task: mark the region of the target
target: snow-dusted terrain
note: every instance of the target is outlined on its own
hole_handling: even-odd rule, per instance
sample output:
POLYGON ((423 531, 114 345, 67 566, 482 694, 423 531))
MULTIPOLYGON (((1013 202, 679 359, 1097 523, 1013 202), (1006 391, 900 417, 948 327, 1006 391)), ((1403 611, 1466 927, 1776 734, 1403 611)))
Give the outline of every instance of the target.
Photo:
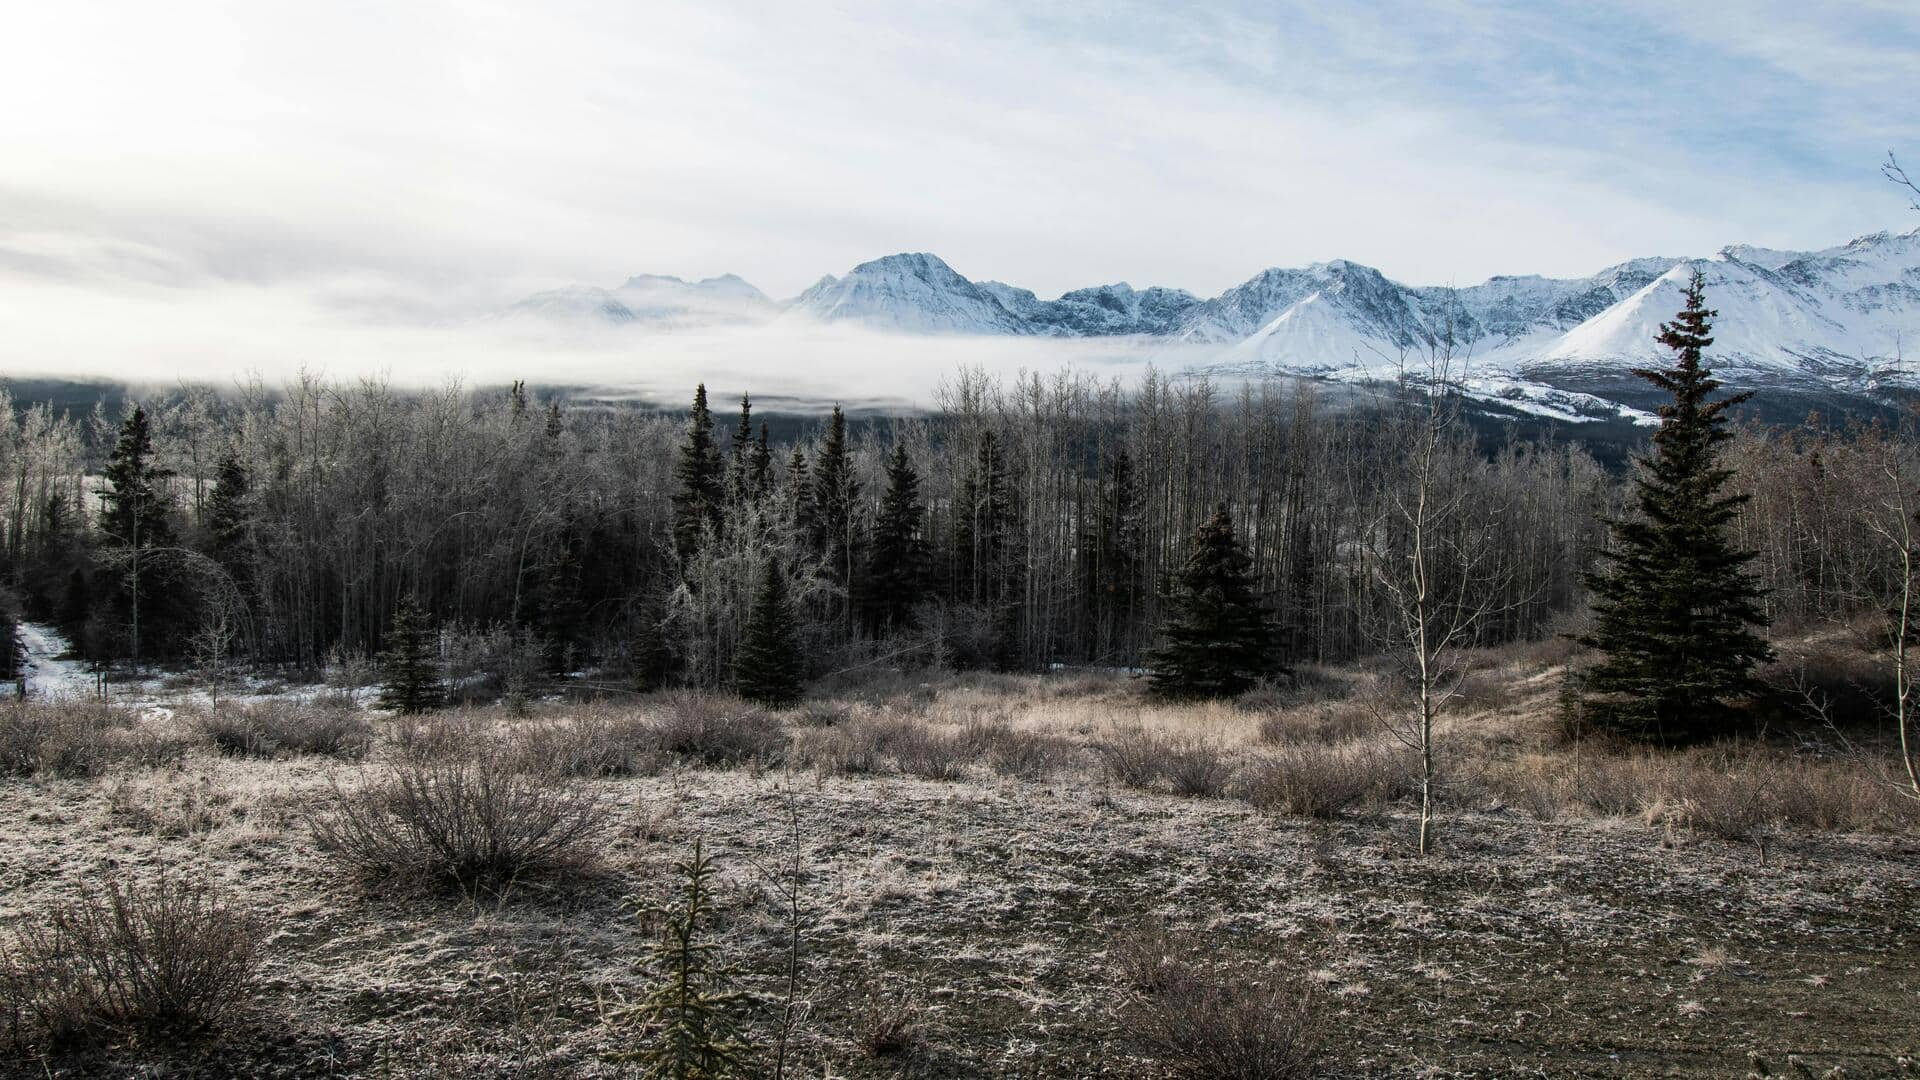
POLYGON ((1920 231, 1868 235, 1836 248, 1801 253, 1734 244, 1705 259, 1640 258, 1574 280, 1506 275, 1466 288, 1412 287, 1393 281, 1374 268, 1343 260, 1267 270, 1209 300, 1177 289, 1112 284, 1071 291, 1052 301, 1003 282, 970 280, 932 253, 898 254, 862 263, 839 277, 829 275, 790 301, 777 304, 734 275, 694 282, 642 274, 615 291, 577 285, 527 298, 513 313, 578 324, 678 327, 752 323, 853 324, 908 335, 1115 338, 1164 343, 1171 366, 1240 375, 1286 374, 1345 381, 1373 381, 1424 368, 1445 342, 1474 395, 1528 413, 1570 419, 1647 416, 1609 398, 1629 370, 1663 356, 1654 338, 1682 304, 1681 295, 1694 272, 1703 274, 1718 321, 1710 360, 1729 384, 1869 396, 1894 386, 1920 388, 1915 364, 1902 358, 1902 342, 1920 337, 1920 231))
POLYGON ((20 623, 19 636, 25 658, 24 671, 27 690, 30 696, 60 698, 89 696, 95 692, 95 676, 79 661, 64 658, 71 648, 68 640, 52 627, 35 623, 20 623))

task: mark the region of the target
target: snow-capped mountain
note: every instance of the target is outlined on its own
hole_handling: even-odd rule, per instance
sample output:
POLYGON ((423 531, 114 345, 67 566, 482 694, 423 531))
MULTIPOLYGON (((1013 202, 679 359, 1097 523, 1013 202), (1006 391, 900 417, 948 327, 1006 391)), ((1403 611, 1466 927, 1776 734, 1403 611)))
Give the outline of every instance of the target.
POLYGON ((1800 252, 1733 244, 1708 259, 1640 258, 1574 280, 1506 275, 1464 288, 1414 287, 1395 282, 1374 268, 1343 260, 1266 270, 1208 300, 1171 287, 1136 289, 1124 282, 1076 290, 1049 301, 1001 281, 972 281, 931 253, 897 254, 860 264, 838 278, 830 275, 782 305, 733 275, 696 282, 644 274, 613 290, 578 285, 537 294, 512 310, 563 321, 680 326, 722 322, 851 323, 903 334, 1124 337, 1167 342, 1169 362, 1235 375, 1288 374, 1347 380, 1382 379, 1447 347, 1477 396, 1525 411, 1572 418, 1615 414, 1630 369, 1664 357, 1654 338, 1682 304, 1681 295, 1694 272, 1704 275, 1710 304, 1720 312, 1709 359, 1729 384, 1862 395, 1893 386, 1920 389, 1920 370, 1900 358, 1902 341, 1920 339, 1920 229, 1902 234, 1879 233, 1822 251, 1800 252))
POLYGON ((841 277, 826 276, 792 301, 783 317, 828 322, 853 321, 883 329, 919 333, 1019 334, 1035 332, 1024 318, 1008 309, 994 290, 968 280, 935 255, 915 253, 892 255, 858 265, 841 277))

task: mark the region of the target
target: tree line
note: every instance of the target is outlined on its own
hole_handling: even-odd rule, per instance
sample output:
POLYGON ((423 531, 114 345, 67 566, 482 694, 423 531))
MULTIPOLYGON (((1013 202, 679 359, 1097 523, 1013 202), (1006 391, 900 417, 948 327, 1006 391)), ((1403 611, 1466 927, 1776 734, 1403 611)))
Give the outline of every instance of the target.
MULTIPOLYGON (((188 388, 81 418, 9 399, 0 411, 0 572, 23 616, 59 625, 88 658, 128 662, 177 661, 216 645, 252 662, 315 666, 379 653, 404 602, 480 668, 517 649, 554 672, 596 668, 649 684, 735 685, 742 653, 793 655, 798 680, 882 665, 1043 670, 1052 665, 1147 666, 1183 617, 1181 582, 1191 544, 1232 540, 1261 615, 1260 671, 1347 660, 1386 648, 1404 625, 1397 582, 1425 524, 1405 514, 1414 480, 1446 510, 1446 544, 1426 546, 1434 588, 1474 587, 1473 645, 1532 639, 1579 628, 1612 521, 1628 510, 1630 478, 1605 470, 1574 441, 1488 437, 1454 424, 1423 440, 1422 402, 1453 399, 1444 383, 1415 379, 1361 398, 1308 381, 1221 382, 1150 372, 1133 385, 1070 370, 1003 380, 965 369, 944 384, 928 414, 851 424, 840 408, 799 436, 776 441, 748 397, 716 407, 699 387, 686 414, 537 399, 525 388, 407 392, 387 384, 299 378, 284 387, 188 388), (752 614, 769 603, 792 613, 777 629, 752 614)), ((1860 522, 1888 518, 1888 493, 1913 477, 1913 441, 1887 426, 1840 429, 1815 422, 1791 430, 1734 424, 1715 445, 1734 498, 1723 516, 1733 544, 1751 552, 1756 611, 1780 625, 1847 617, 1883 606, 1899 570, 1888 544, 1860 522)))

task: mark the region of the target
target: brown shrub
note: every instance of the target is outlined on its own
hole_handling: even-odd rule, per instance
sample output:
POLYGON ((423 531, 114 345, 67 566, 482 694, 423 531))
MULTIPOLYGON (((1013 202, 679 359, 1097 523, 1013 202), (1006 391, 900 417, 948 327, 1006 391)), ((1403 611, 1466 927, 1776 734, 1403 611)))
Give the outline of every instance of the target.
POLYGON ((1124 786, 1146 790, 1156 789, 1162 779, 1167 747, 1167 741, 1141 728, 1128 727, 1118 730, 1096 747, 1108 778, 1124 786))
POLYGON ((796 757, 802 763, 828 774, 845 775, 870 775, 880 771, 896 741, 906 736, 911 726, 904 721, 863 718, 833 727, 801 730, 795 747, 796 757))
POLYGON ((503 888, 527 876, 577 869, 590 861, 591 843, 609 824, 608 812, 593 793, 570 780, 532 775, 516 767, 512 754, 501 749, 477 747, 470 752, 434 758, 410 757, 397 762, 391 775, 347 792, 336 786, 327 805, 308 814, 309 824, 320 849, 342 867, 369 879, 404 879, 468 891, 503 888))
POLYGON ((930 780, 953 781, 963 778, 972 755, 967 740, 959 735, 936 732, 924 726, 909 724, 898 731, 888 745, 887 754, 896 769, 902 773, 930 780))
POLYGON ((1161 770, 1167 786, 1173 794, 1188 797, 1219 798, 1234 777, 1234 765, 1218 747, 1204 740, 1175 740, 1166 745, 1161 770))
POLYGON ((1324 1054, 1325 1026, 1319 996, 1305 980, 1275 979, 1269 982, 1217 981, 1190 967, 1171 974, 1161 989, 1137 997, 1125 1017, 1140 1042, 1175 1076, 1192 1080, 1288 1080, 1315 1076, 1324 1054))
POLYGON ((1260 810, 1321 819, 1333 819, 1361 804, 1390 799, 1405 780, 1383 753, 1362 748, 1339 749, 1311 745, 1289 747, 1273 755, 1260 758, 1245 771, 1237 787, 1237 795, 1260 810))
POLYGON ((857 1035, 861 1047, 870 1056, 877 1058, 909 1056, 919 1048, 925 1037, 925 1005, 917 995, 870 985, 863 994, 856 1015, 857 1035))
POLYGON ((131 711, 92 701, 14 701, 0 705, 0 775, 76 778, 101 775, 120 765, 149 768, 176 763, 185 757, 191 741, 156 725, 141 723, 131 711))
POLYGON ((1065 766, 1073 751, 1072 745, 1063 739, 1034 732, 998 727, 993 730, 991 737, 984 740, 984 755, 988 765, 997 775, 1027 780, 1041 780, 1051 776, 1065 766))
POLYGON ((198 718, 198 728, 209 737, 224 755, 271 758, 286 755, 313 754, 358 759, 372 743, 373 728, 361 714, 336 708, 316 708, 289 701, 268 701, 235 707, 230 705, 212 710, 198 718))
POLYGON ((652 725, 657 747, 664 754, 714 766, 738 765, 749 762, 772 763, 783 758, 789 741, 779 721, 764 711, 739 700, 685 692, 671 697, 663 714, 652 725))
POLYGON ((205 884, 163 879, 150 886, 132 886, 109 876, 100 886, 71 901, 56 904, 43 918, 19 929, 0 953, 0 984, 17 1040, 57 1042, 111 1032, 152 1036, 177 1035, 215 1025, 247 996, 256 967, 262 928, 248 913, 226 905, 205 884))
POLYGON ((581 712, 569 718, 535 721, 515 726, 509 738, 512 753, 522 771, 556 777, 600 777, 650 775, 660 770, 663 759, 653 726, 638 712, 581 712))

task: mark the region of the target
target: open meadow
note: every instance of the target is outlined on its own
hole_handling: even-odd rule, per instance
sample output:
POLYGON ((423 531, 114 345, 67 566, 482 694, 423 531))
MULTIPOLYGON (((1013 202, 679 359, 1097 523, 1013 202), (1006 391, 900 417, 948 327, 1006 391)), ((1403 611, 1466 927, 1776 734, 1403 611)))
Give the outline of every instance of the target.
POLYGON ((1376 722, 1387 688, 1364 666, 1305 672, 1295 686, 1197 706, 1159 704, 1123 675, 887 676, 816 688, 798 708, 768 712, 729 698, 672 693, 386 716, 344 692, 134 707, 31 701, 0 706, 0 919, 7 928, 7 1072, 22 1076, 612 1076, 633 1074, 635 1006, 659 985, 662 911, 677 912, 695 842, 712 860, 710 910, 695 929, 741 997, 728 1004, 753 1073, 798 1076, 1904 1076, 1920 1043, 1920 808, 1899 792, 1886 748, 1832 731, 1659 752, 1567 738, 1556 723, 1561 647, 1544 645, 1485 654, 1438 735, 1444 783, 1435 852, 1416 858, 1407 754, 1376 722), (150 969, 117 957, 138 937, 150 969), (131 933, 144 911, 166 931, 131 933))

